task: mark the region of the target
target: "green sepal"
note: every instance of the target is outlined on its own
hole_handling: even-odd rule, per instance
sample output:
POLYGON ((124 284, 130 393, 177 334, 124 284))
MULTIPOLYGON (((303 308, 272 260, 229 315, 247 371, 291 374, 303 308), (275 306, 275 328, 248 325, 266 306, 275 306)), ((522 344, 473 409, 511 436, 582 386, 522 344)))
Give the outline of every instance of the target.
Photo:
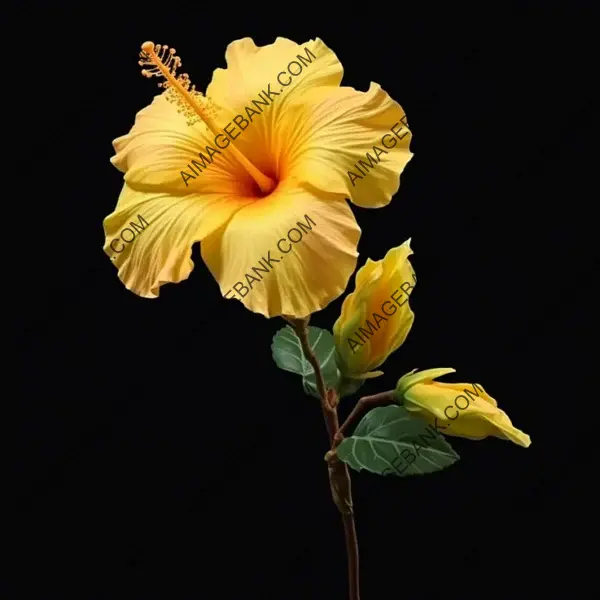
POLYGON ((339 391, 340 399, 355 394, 364 384, 366 380, 364 379, 351 379, 341 376, 339 384, 339 391))

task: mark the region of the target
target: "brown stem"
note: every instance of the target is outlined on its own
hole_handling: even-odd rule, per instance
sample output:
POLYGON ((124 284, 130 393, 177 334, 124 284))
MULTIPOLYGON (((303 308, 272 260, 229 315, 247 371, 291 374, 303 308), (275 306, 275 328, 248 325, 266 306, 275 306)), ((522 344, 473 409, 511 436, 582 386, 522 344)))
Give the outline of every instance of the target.
MULTIPOLYGON (((338 459, 334 453, 328 453, 327 458, 331 492, 334 502, 341 514, 344 528, 348 563, 349 600, 360 600, 359 583, 359 562, 358 545, 353 512, 353 506, 350 475, 346 465, 338 459)), ((284 317, 292 326, 300 341, 304 356, 314 369, 324 417, 332 448, 339 429, 339 422, 337 412, 337 406, 339 399, 335 390, 326 388, 320 365, 311 348, 308 339, 308 318, 299 320, 284 317)))
POLYGON ((328 452, 327 459, 331 490, 333 499, 341 514, 343 523, 348 561, 348 578, 349 600, 360 600, 359 581, 359 557, 357 536, 354 519, 350 477, 347 465, 340 460, 334 452, 328 452))
POLYGON ((374 395, 362 397, 356 404, 350 414, 341 426, 338 428, 334 437, 333 448, 335 448, 340 444, 343 439, 343 433, 348 428, 351 423, 366 407, 381 406, 391 404, 395 402, 394 397, 394 390, 391 390, 379 393, 374 395))
POLYGON ((308 338, 307 319, 292 322, 296 333, 300 340, 302 349, 305 357, 314 369, 316 377, 317 388, 322 402, 327 403, 326 388, 320 365, 310 346, 308 338))
MULTIPOLYGON (((351 512, 347 514, 342 514, 345 536, 346 546, 348 558, 348 574, 349 596, 349 600, 360 600, 359 575, 359 557, 357 536, 356 531, 353 513, 351 512)), ((344 469, 348 474, 348 468, 344 465, 344 469)))

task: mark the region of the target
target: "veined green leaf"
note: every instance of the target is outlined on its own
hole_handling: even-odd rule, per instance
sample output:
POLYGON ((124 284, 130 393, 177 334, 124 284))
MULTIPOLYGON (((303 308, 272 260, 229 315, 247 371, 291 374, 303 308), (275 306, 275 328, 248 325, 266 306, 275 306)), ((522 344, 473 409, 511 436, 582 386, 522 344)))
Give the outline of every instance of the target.
POLYGON ((442 435, 420 418, 412 415, 403 407, 391 405, 373 409, 364 416, 351 437, 345 438, 337 448, 337 456, 352 468, 359 471, 365 469, 373 473, 384 475, 390 473, 402 476, 430 473, 441 470, 455 463, 459 457, 442 435))
MULTIPOLYGON (((303 354, 300 340, 290 325, 278 330, 273 339, 272 348, 273 359, 279 368, 302 376, 304 389, 307 394, 319 398, 314 370, 303 354)), ((320 365, 326 387, 336 388, 340 377, 335 358, 335 346, 332 334, 328 331, 317 327, 308 326, 308 342, 320 365)))

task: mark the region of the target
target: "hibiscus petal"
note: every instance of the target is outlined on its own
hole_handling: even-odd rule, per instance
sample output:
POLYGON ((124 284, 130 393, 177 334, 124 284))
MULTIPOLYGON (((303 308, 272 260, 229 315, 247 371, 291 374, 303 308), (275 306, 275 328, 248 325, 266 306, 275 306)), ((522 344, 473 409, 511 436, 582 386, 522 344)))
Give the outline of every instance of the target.
POLYGON ((523 447, 528 447, 531 443, 531 439, 529 435, 518 429, 513 425, 509 417, 504 411, 497 409, 493 412, 484 410, 478 410, 482 407, 478 405, 474 410, 459 413, 456 419, 452 421, 444 421, 445 429, 442 431, 447 435, 451 435, 473 440, 480 440, 492 436, 502 439, 506 439, 523 447))
POLYGON ((368 313, 368 304, 373 288, 377 285, 382 269, 379 261, 374 261, 368 258, 365 264, 358 271, 355 276, 355 286, 354 291, 347 295, 342 305, 341 316, 334 325, 334 331, 344 323, 348 323, 344 330, 354 332, 355 328, 363 324, 366 318, 370 316, 368 313))
POLYGON ((481 384, 469 384, 445 382, 436 382, 438 386, 445 388, 454 390, 458 392, 465 392, 469 388, 470 395, 474 394, 479 397, 481 391, 481 399, 496 407, 498 406, 497 401, 486 392, 481 384))
POLYGON ((269 318, 282 315, 298 318, 302 318, 322 309, 343 292, 356 265, 358 253, 356 249, 360 235, 360 229, 346 201, 324 195, 317 196, 293 185, 283 183, 275 192, 237 212, 224 228, 207 237, 201 244, 202 256, 217 281, 225 298, 239 298, 247 308, 269 318))
POLYGON ((306 182, 318 189, 336 193, 349 197, 354 204, 366 208, 377 208, 387 205, 399 188, 401 174, 413 155, 409 148, 412 135, 407 126, 404 110, 377 84, 372 82, 367 92, 361 92, 349 87, 316 89, 300 98, 289 110, 288 118, 280 124, 278 133, 287 143, 290 173, 301 182, 306 182))
POLYGON ((319 38, 300 44, 279 36, 274 43, 263 47, 257 47, 250 37, 235 41, 228 46, 226 53, 227 68, 215 70, 206 94, 219 108, 218 121, 221 127, 227 127, 235 137, 235 144, 261 172, 283 177, 281 156, 286 152, 288 140, 277 134, 279 123, 289 121, 288 110, 290 104, 314 88, 339 86, 343 76, 343 68, 335 54, 319 38), (288 72, 288 68, 298 75, 293 76, 288 72), (239 114, 247 123, 240 121, 239 114))
MULTIPOLYGON (((125 173, 125 182, 135 188, 159 192, 170 191, 174 194, 187 194, 191 192, 217 191, 234 191, 236 181, 239 187, 249 177, 227 148, 219 148, 215 142, 215 135, 201 121, 189 126, 184 117, 178 113, 175 105, 169 102, 164 94, 155 97, 152 103, 137 113, 135 123, 129 133, 114 140, 113 145, 117 154, 111 159, 112 164, 125 173), (192 177, 182 177, 182 172, 186 173, 192 177)), ((226 137, 218 141, 224 146, 226 137)))
MULTIPOLYGON (((205 93, 220 107, 228 107, 237 113, 242 110, 264 90, 271 86, 273 107, 272 116, 275 117, 284 113, 289 103, 299 98, 306 92, 320 86, 339 86, 343 76, 343 68, 336 55, 319 38, 300 44, 279 36, 273 44, 258 48, 251 38, 238 39, 227 46, 226 55, 227 69, 215 69, 212 80, 205 93), (298 75, 292 75, 286 70, 291 67, 293 72, 299 71, 298 75), (292 62, 298 63, 300 67, 295 65, 291 66, 292 62), (281 82, 277 79, 281 72, 281 82)), ((269 129, 262 119, 256 119, 257 128, 269 129)))
POLYGON ((106 238, 104 249, 119 269, 118 276, 128 289, 143 297, 154 298, 158 296, 160 286, 169 282, 177 283, 187 278, 194 266, 191 258, 191 246, 220 227, 238 210, 249 202, 234 195, 220 194, 189 194, 185 196, 174 196, 169 194, 137 191, 125 184, 122 191, 115 211, 103 221, 106 238))

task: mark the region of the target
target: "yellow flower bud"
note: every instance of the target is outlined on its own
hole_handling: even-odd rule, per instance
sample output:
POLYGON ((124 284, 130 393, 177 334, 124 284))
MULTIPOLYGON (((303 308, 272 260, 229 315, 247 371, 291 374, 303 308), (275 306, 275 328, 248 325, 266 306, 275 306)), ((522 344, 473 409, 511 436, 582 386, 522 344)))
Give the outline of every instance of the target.
POLYGON ((530 436, 514 427, 506 413, 499 409, 496 400, 487 394, 481 385, 462 383, 444 383, 433 380, 445 374, 456 372, 451 368, 439 368, 418 372, 412 371, 404 375, 397 383, 396 396, 407 410, 418 415, 436 427, 442 434, 477 440, 492 436, 511 441, 523 447, 528 447, 531 443, 530 436))
POLYGON ((367 379, 381 375, 382 371, 371 371, 383 363, 389 355, 403 343, 409 332, 415 316, 409 305, 409 297, 416 283, 416 276, 408 258, 412 253, 409 239, 398 247, 389 250, 383 260, 375 261, 368 259, 366 263, 357 273, 355 279, 355 290, 344 299, 340 316, 332 328, 340 362, 340 369, 346 377, 357 379, 367 379))

